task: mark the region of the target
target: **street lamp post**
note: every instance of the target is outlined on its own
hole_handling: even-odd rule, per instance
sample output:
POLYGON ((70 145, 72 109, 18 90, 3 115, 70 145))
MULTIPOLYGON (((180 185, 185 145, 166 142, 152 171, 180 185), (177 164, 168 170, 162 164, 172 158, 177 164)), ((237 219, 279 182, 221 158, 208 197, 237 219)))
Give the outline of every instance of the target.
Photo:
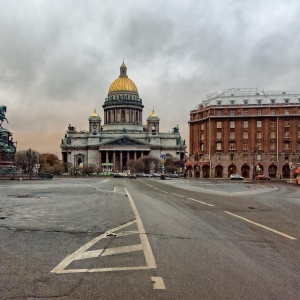
POLYGON ((73 174, 75 177, 76 163, 76 150, 74 150, 74 161, 73 170, 73 174))
POLYGON ((255 156, 258 150, 258 147, 254 147, 253 150, 253 174, 252 178, 255 179, 255 156))

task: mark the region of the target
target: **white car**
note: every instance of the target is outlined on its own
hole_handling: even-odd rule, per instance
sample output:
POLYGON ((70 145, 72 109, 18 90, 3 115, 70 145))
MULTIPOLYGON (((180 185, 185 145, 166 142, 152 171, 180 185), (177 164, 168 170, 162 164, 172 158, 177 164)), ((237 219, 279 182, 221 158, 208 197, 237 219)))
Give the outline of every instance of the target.
POLYGON ((231 174, 230 177, 231 180, 243 180, 244 179, 241 175, 235 174, 231 174))

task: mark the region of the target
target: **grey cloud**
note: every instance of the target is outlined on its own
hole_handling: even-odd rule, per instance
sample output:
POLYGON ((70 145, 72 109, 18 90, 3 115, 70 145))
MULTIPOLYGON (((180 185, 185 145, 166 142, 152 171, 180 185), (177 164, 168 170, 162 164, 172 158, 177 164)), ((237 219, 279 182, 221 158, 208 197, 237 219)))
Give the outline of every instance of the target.
POLYGON ((260 0, 164 1, 126 1, 68 0, 34 1, 0 1, 0 103, 8 106, 9 127, 14 133, 22 149, 36 144, 36 149, 59 151, 59 144, 67 125, 71 123, 81 129, 87 129, 87 118, 95 107, 102 117, 102 106, 110 84, 119 76, 119 67, 124 57, 128 70, 128 75, 136 83, 145 106, 144 122, 154 107, 161 120, 161 130, 167 131, 178 124, 187 141, 189 113, 207 94, 233 87, 252 87, 297 90, 300 62, 298 29, 300 25, 298 17, 300 10, 299 1, 260 0))

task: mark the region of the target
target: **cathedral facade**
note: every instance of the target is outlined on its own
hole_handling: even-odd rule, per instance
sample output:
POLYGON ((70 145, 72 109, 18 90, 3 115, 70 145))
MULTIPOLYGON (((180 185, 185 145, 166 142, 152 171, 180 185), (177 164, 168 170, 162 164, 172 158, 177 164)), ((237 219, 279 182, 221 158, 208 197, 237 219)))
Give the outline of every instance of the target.
POLYGON ((146 156, 157 158, 173 157, 179 159, 184 159, 186 148, 185 141, 181 138, 178 126, 174 127, 171 132, 165 133, 160 132, 160 119, 153 110, 151 115, 147 119, 145 124, 143 124, 143 102, 139 95, 138 90, 135 84, 127 75, 127 66, 123 63, 121 64, 119 77, 110 85, 107 97, 102 105, 103 109, 103 121, 95 110, 88 119, 89 127, 89 131, 77 131, 74 126, 69 125, 61 144, 63 162, 73 166, 74 168, 92 165, 101 171, 109 165, 112 172, 121 171, 126 170, 126 165, 129 160, 136 160, 141 157, 146 156))

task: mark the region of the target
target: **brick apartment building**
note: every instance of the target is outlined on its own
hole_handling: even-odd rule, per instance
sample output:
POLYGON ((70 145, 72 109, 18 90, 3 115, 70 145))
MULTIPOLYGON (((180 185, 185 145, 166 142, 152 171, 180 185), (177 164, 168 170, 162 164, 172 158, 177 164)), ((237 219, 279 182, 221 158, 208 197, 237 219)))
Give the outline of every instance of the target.
POLYGON ((187 162, 188 177, 227 177, 236 173, 248 178, 252 178, 258 174, 268 175, 272 178, 291 178, 293 166, 300 162, 300 94, 271 91, 260 91, 256 89, 245 89, 240 88, 225 90, 221 93, 210 94, 194 109, 190 111, 189 131, 190 137, 189 141, 190 157, 187 162))

